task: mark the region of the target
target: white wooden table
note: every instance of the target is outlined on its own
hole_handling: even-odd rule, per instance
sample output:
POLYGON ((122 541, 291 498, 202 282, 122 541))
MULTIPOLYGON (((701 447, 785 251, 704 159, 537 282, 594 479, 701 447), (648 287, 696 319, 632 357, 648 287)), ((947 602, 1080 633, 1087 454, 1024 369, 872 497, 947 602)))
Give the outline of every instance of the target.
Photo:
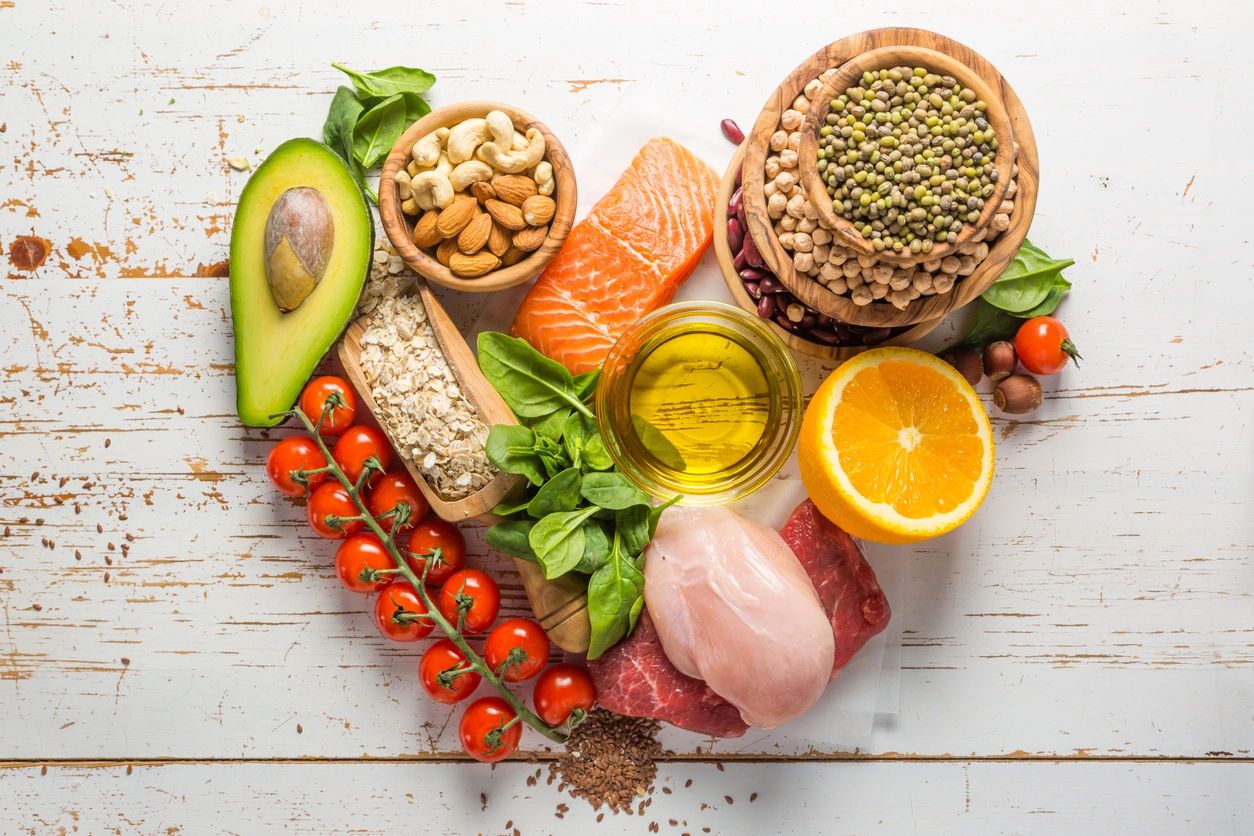
MULTIPOLYGON (((386 4, 0 0, 0 247, 31 234, 51 242, 49 259, 33 272, 0 261, 0 527, 0 829, 5 833, 509 832, 589 831, 596 817, 584 804, 527 781, 543 763, 467 764, 445 726, 450 716, 419 695, 413 649, 388 646, 375 635, 361 600, 339 589, 327 545, 307 532, 301 509, 275 497, 261 467, 269 433, 241 429, 233 412, 233 361, 225 261, 233 206, 246 176, 227 167, 228 156, 257 160, 287 136, 317 134, 337 78, 331 60, 362 67, 415 64, 436 72, 435 103, 497 97, 541 115, 568 141, 578 171, 595 167, 597 126, 629 95, 698 133, 733 115, 746 127, 776 82, 823 42, 874 25, 918 25, 946 32, 985 53, 1014 84, 1035 123, 1044 177, 1032 238, 1053 253, 1074 255, 1075 290, 1062 311, 1087 361, 1051 384, 1044 407, 1024 421, 997 420, 999 471, 986 507, 957 534, 912 548, 868 547, 877 567, 892 564, 902 583, 894 604, 902 631, 900 709, 881 715, 861 752, 835 751, 759 735, 719 745, 681 734, 645 815, 606 817, 601 828, 668 832, 1249 833, 1254 830, 1254 361, 1249 339, 1254 283, 1249 46, 1254 20, 1249 3, 1088 0, 1032 12, 1034 4, 893 2, 885 13, 864 4, 483 2, 386 4)), ((525 607, 517 583, 505 584, 508 608, 525 607)))

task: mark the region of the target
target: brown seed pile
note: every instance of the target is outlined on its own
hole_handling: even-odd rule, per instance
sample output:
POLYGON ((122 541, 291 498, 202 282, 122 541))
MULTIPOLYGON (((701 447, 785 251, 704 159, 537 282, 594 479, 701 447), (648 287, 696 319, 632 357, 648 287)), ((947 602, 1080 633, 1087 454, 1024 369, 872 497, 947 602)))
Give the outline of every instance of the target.
POLYGON ((653 720, 622 716, 600 709, 594 709, 587 720, 572 732, 566 744, 566 750, 557 761, 550 764, 551 773, 559 778, 559 790, 569 790, 572 796, 585 799, 596 809, 606 806, 615 812, 631 812, 635 799, 650 792, 657 772, 656 759, 664 753, 656 738, 660 723, 653 720))

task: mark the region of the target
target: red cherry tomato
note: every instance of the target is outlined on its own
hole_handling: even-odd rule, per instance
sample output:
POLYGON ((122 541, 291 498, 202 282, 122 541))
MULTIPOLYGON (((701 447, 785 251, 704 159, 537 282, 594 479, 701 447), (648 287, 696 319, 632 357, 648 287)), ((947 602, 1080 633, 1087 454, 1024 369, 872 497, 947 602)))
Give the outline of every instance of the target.
POLYGON ((420 681, 423 687, 435 701, 446 704, 453 704, 467 698, 480 684, 481 676, 472 669, 449 677, 450 672, 462 668, 465 664, 466 658, 451 640, 446 638, 433 643, 424 654, 419 664, 420 681))
MULTIPOLYGON (((384 474, 372 488, 368 503, 371 514, 377 518, 393 510, 398 505, 403 503, 409 506, 409 514, 404 529, 413 528, 425 517, 429 509, 429 504, 422 495, 413 479, 402 469, 384 474)), ((391 516, 378 519, 379 525, 386 531, 391 531, 396 519, 391 516)))
POLYGON ((310 525, 320 536, 332 539, 342 539, 354 534, 363 528, 364 524, 360 519, 344 519, 358 516, 359 512, 345 488, 337 482, 321 484, 314 492, 307 503, 307 517, 310 525), (331 517, 338 517, 341 521, 337 527, 331 524, 331 517))
POLYGON ((516 712, 500 697, 484 697, 470 704, 463 715, 459 725, 459 735, 464 750, 472 757, 482 762, 493 763, 503 759, 515 751, 521 737, 521 723, 516 720, 516 712))
POLYGON ((1039 375, 1053 375, 1066 366, 1069 360, 1076 362, 1081 358, 1064 325, 1053 317, 1043 316, 1027 320, 1017 332, 1014 343, 1019 362, 1028 370, 1039 375))
POLYGON ((306 484, 294 479, 294 474, 303 471, 314 470, 327 466, 325 458, 311 439, 305 436, 292 436, 279 441, 271 450, 267 458, 267 473, 271 481, 280 492, 289 496, 301 496, 314 489, 328 478, 329 474, 319 473, 306 477, 306 484))
POLYGON ((397 642, 410 642, 419 640, 430 634, 434 628, 434 623, 426 615, 428 611, 414 587, 403 581, 396 581, 383 589, 378 595, 375 601, 374 617, 376 625, 383 636, 397 642))
POLYGON ((489 634, 484 645, 484 658, 490 668, 508 682, 517 682, 529 679, 539 673, 547 662, 550 646, 547 636, 543 629, 533 621, 521 618, 511 618, 499 624, 489 634))
POLYGON ((595 687, 586 668, 575 664, 558 663, 545 670, 536 683, 533 694, 533 700, 537 715, 547 724, 557 726, 567 721, 577 708, 586 714, 594 706, 596 697, 595 687))
POLYGON ((461 615, 460 610, 465 609, 463 633, 477 633, 486 630, 495 620, 499 612, 500 596, 496 583, 485 573, 476 569, 462 569, 449 576, 440 589, 436 603, 440 613, 455 627, 461 615))
POLYGON ((338 548, 335 558, 336 572, 342 583, 349 590, 361 593, 377 592, 387 586, 394 579, 392 574, 381 575, 375 581, 363 578, 363 572, 393 568, 392 560, 378 538, 373 534, 362 532, 347 538, 338 548))
POLYGON ((316 425, 332 395, 338 395, 338 402, 330 410, 323 419, 319 434, 325 436, 338 435, 353 424, 357 410, 357 397, 351 386, 344 379, 334 376, 321 376, 310 381, 303 390, 299 402, 299 407, 310 422, 316 425))
MULTIPOLYGON (((372 458, 376 459, 380 468, 385 470, 391 464, 393 451, 385 436, 377 428, 361 425, 357 425, 345 430, 332 449, 332 455, 351 482, 356 483, 361 475, 367 459, 372 458)), ((369 481, 373 485, 382 476, 382 470, 378 470, 369 481)))
POLYGON ((438 552, 438 556, 427 575, 427 585, 438 586, 456 571, 465 565, 465 537, 457 526, 433 516, 424 520, 415 527, 409 538, 407 549, 413 557, 408 558, 409 566, 421 578, 426 561, 438 552))

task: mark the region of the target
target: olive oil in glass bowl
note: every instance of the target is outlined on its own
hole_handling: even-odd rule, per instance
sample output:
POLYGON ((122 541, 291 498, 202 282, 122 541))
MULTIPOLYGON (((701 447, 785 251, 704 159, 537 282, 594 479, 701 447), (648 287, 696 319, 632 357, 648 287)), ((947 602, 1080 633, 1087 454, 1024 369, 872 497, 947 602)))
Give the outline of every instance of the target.
POLYGON ((776 474, 795 446, 802 415, 801 378, 789 349, 760 319, 730 305, 712 302, 670 304, 648 315, 618 340, 605 361, 596 399, 598 422, 608 451, 620 470, 650 494, 665 500, 679 494, 683 505, 713 505, 734 501, 760 488, 776 474))

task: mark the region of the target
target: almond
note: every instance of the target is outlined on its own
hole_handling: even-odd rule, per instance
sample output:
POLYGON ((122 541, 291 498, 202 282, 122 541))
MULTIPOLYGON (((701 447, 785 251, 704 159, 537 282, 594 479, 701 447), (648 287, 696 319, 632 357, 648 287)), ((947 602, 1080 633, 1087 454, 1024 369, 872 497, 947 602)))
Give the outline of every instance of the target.
POLYGON ((513 234, 512 240, 513 246, 525 252, 531 252, 539 248, 546 239, 548 232, 548 225, 539 227, 528 227, 513 234))
POLYGON ((492 221, 489 237, 486 245, 489 251, 500 258, 511 246, 511 233, 496 223, 492 221))
POLYGON ((520 230, 526 225, 520 208, 496 199, 485 202, 485 208, 494 221, 507 230, 516 231, 520 230))
POLYGON ((436 230, 442 238, 450 238, 459 234, 474 217, 478 211, 477 203, 474 198, 467 195, 457 195, 451 203, 441 211, 436 224, 436 230))
POLYGON ((444 266, 449 266, 452 255, 458 253, 457 242, 455 238, 452 238, 441 241, 435 253, 437 261, 444 266))
POLYGON ((554 217, 556 206, 552 198, 541 195, 536 195, 527 199, 522 205, 522 211, 525 222, 530 226, 543 226, 549 223, 554 217))
POLYGON ((441 239, 436 227, 440 213, 439 209, 431 209, 424 213, 414 226, 412 237, 413 243, 420 248, 427 248, 437 245, 441 239))
POLYGON ((477 181, 471 185, 470 190, 473 197, 478 200, 481 204, 490 199, 495 199, 497 194, 492 184, 486 181, 477 181))
POLYGON ((479 213, 474 218, 461 232, 457 239, 459 250, 465 254, 473 254, 482 249, 487 242, 494 224, 490 216, 484 213, 479 213))
POLYGON ((451 257, 448 266, 453 273, 461 277, 472 278, 481 276, 495 269, 501 264, 500 259, 488 251, 481 251, 472 255, 468 255, 460 252, 454 252, 451 257))
POLYGON ((515 246, 511 246, 501 257, 501 264, 505 266, 510 266, 521 262, 527 255, 527 253, 515 246))
POLYGON ((537 185, 531 178, 521 175, 506 174, 495 179, 493 185, 498 199, 515 206, 521 206, 528 198, 537 194, 537 185))

